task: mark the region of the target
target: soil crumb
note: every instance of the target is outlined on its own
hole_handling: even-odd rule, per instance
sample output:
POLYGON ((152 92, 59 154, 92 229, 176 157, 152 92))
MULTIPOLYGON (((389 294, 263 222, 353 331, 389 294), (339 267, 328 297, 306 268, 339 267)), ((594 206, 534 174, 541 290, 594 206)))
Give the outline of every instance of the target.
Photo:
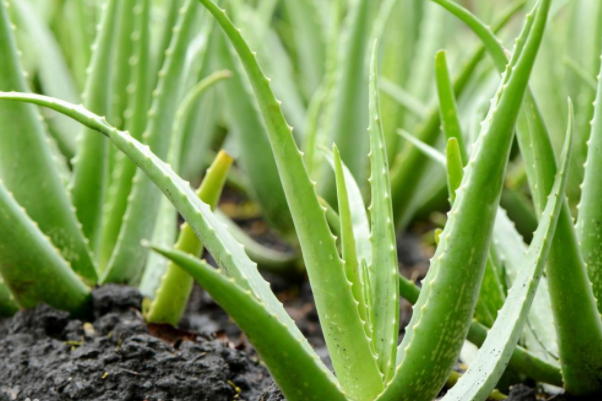
POLYGON ((230 342, 158 326, 152 327, 152 335, 142 318, 140 311, 142 296, 133 288, 109 285, 93 291, 92 316, 85 320, 71 319, 68 314, 43 305, 0 322, 0 401, 26 400, 53 401, 144 401, 188 401, 275 400, 272 380, 267 371, 256 358, 234 348, 230 342), (270 387, 270 392, 262 395, 270 387), (165 341, 157 337, 170 339, 165 341))

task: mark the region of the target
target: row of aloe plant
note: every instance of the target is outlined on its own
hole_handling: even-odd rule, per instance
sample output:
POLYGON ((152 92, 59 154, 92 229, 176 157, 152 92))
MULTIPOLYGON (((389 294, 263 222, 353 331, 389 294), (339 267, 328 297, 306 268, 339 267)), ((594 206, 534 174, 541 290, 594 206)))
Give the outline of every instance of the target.
MULTIPOLYGON (((274 41, 274 33, 266 26, 276 5, 261 1, 257 9, 232 1, 233 17, 245 25, 237 30, 225 10, 209 0, 171 1, 162 47, 151 52, 151 4, 150 0, 107 1, 97 10, 101 18, 90 58, 82 105, 29 92, 8 10, 24 20, 32 18, 28 9, 0 3, 0 49, 7 62, 0 64, 0 98, 8 100, 0 106, 1 185, 0 300, 3 314, 43 302, 76 313, 86 312, 91 284, 113 282, 137 284, 154 300, 146 314, 148 322, 179 323, 194 279, 204 287, 246 333, 288 399, 428 400, 436 396, 449 378, 467 339, 480 347, 462 378, 445 397, 450 400, 486 399, 504 373, 514 373, 582 395, 601 392, 602 325, 596 299, 601 292, 597 241, 599 185, 596 180, 602 106, 596 102, 589 146, 576 134, 575 148, 589 153, 576 228, 564 193, 572 170, 573 110, 569 107, 565 145, 557 167, 552 141, 529 82, 552 7, 551 0, 542 0, 527 18, 510 60, 495 34, 525 2, 513 3, 493 29, 450 0, 434 0, 472 29, 482 41, 455 82, 450 77, 445 53, 438 53, 434 72, 439 102, 431 111, 393 82, 378 82, 389 46, 378 44, 388 15, 403 2, 334 2, 324 52, 319 46, 320 37, 300 35, 324 24, 311 1, 285 5, 303 61, 305 97, 315 91, 305 122, 302 95, 289 89, 282 57, 271 61, 250 50, 246 35, 258 45, 274 41), (326 368, 257 270, 256 259, 290 260, 255 245, 213 212, 233 159, 220 151, 196 194, 183 175, 187 148, 198 139, 195 130, 211 128, 198 118, 197 109, 211 110, 210 86, 228 77, 220 94, 226 101, 225 121, 233 132, 229 144, 239 153, 249 195, 259 202, 268 220, 290 241, 298 243, 336 376, 326 368), (427 195, 437 193, 439 179, 447 183, 451 208, 422 288, 398 275, 396 235, 427 195), (525 194, 503 187, 516 131, 531 196, 539 224, 528 247, 500 205, 504 192, 518 198, 525 194), (468 87, 486 51, 502 76, 478 135, 464 135, 459 97, 468 87), (83 127, 72 164, 64 161, 71 142, 58 125, 48 130, 38 109, 32 103, 79 121, 83 127), (417 136, 395 132, 402 121, 388 102, 381 107, 381 90, 426 121, 417 136), (415 305, 412 317, 398 345, 400 297, 415 305), (362 194, 366 164, 370 164, 370 206, 366 211, 362 194), (432 147, 438 140, 440 122, 446 138, 446 155, 432 147), (214 257, 218 270, 197 258, 203 247, 214 257), (368 81, 364 82, 363 59, 373 43, 368 81), (431 171, 436 185, 424 186, 420 176, 431 171), (149 246, 172 262, 146 257, 149 246), (176 210, 186 220, 176 240, 176 210), (335 140, 333 151, 318 152, 318 144, 335 140), (320 157, 330 160, 327 174, 319 174, 320 157), (268 79, 259 64, 265 62, 275 81, 268 79), (347 9, 347 18, 339 35, 340 15, 347 9), (302 134, 295 134, 288 121, 301 125, 302 134), (407 139, 399 153, 399 138, 407 139)), ((432 28, 444 16, 428 8, 424 31, 432 28)), ((419 51, 427 51, 432 43, 421 43, 419 51)), ((63 130, 73 124, 62 119, 63 130)))

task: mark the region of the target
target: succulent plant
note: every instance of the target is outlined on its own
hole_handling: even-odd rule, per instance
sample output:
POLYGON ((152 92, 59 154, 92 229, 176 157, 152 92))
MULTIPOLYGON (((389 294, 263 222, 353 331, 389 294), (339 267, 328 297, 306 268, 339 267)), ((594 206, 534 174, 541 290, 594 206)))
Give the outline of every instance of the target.
MULTIPOLYGON (((143 283, 144 290, 156 294, 145 316, 150 322, 178 324, 195 279, 242 328, 288 400, 431 400, 452 376, 456 382, 443 400, 486 400, 506 371, 580 395, 601 393, 602 325, 597 298, 602 295, 599 253, 599 186, 596 175, 602 131, 602 102, 595 102, 589 140, 585 140, 570 101, 562 154, 557 163, 550 134, 530 83, 550 14, 556 12, 550 0, 541 0, 527 18, 510 56, 495 34, 525 2, 512 3, 493 29, 451 0, 432 0, 466 24, 482 42, 454 82, 444 52, 436 53, 434 73, 438 103, 432 110, 393 81, 379 79, 388 68, 390 39, 382 37, 388 14, 398 7, 395 1, 331 2, 329 36, 318 31, 321 7, 311 0, 285 4, 304 69, 300 92, 288 91, 276 61, 265 69, 281 75, 273 82, 263 73, 261 55, 252 51, 249 42, 269 41, 272 32, 264 26, 276 3, 262 2, 251 14, 265 23, 256 25, 243 17, 247 6, 232 1, 233 18, 255 29, 248 33, 236 28, 228 13, 211 0, 171 1, 164 42, 158 54, 150 52, 150 0, 106 1, 92 53, 82 106, 65 99, 29 93, 5 3, 0 3, 0 53, 7 55, 0 67, 0 121, 6 129, 0 132, 0 312, 7 314, 43 302, 76 313, 84 313, 92 286, 98 282, 143 283), (260 274, 256 259, 286 260, 262 250, 251 260, 253 247, 214 210, 233 159, 220 151, 197 192, 181 175, 189 127, 201 127, 193 117, 207 88, 224 79, 222 95, 225 100, 225 119, 234 133, 251 196, 259 202, 267 219, 288 240, 298 245, 312 290, 334 373, 326 367, 260 274), (434 191, 444 178, 451 207, 421 287, 399 275, 396 232, 407 224, 425 198, 424 177, 432 171, 434 191), (478 133, 471 138, 464 125, 460 95, 471 90, 470 83, 486 51, 501 77, 478 133), (60 161, 34 104, 78 121, 84 127, 72 169, 60 161), (509 161, 517 163, 512 151, 516 132, 523 174, 534 203, 518 213, 539 221, 528 246, 499 202, 526 201, 521 191, 507 186, 509 161), (565 192, 572 192, 575 160, 587 160, 576 225, 565 192), (416 136, 396 131, 398 121, 391 97, 425 123, 416 136), (480 347, 462 377, 452 371, 467 340, 480 347), (412 317, 399 344, 401 297, 414 305, 412 317), (202 51, 191 51, 196 20, 205 22, 202 51), (148 247, 171 261, 162 268, 151 259, 146 266, 148 247), (370 165, 370 206, 366 209, 363 194, 366 165, 370 165), (301 140, 288 121, 307 121, 301 140), (295 105, 314 92, 305 117, 295 105), (217 263, 217 270, 198 257, 205 248, 217 263), (186 220, 175 242, 176 217, 172 207, 186 220), (339 36, 340 15, 349 7, 343 35, 339 36), (435 148, 441 131, 445 134, 445 154, 435 148), (126 73, 127 55, 134 53, 132 70, 126 73), (370 45, 374 44, 369 65, 363 62, 370 45), (334 142, 331 150, 318 151, 320 144, 334 142), (331 166, 322 169, 319 162, 322 153, 331 166), (157 89, 150 95, 157 63, 157 89), (68 187, 62 174, 71 175, 68 187)), ((428 24, 438 24, 443 16, 428 8, 428 24)), ((56 134, 63 152, 69 151, 70 140, 56 134)), ((426 36, 420 50, 429 51, 433 42, 426 36)))

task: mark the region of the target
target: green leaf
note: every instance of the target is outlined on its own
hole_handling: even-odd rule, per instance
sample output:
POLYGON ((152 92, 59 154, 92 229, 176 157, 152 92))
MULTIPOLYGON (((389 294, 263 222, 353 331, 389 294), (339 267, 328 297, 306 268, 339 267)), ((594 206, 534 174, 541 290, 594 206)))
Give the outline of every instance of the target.
POLYGON ((509 154, 514 136, 514 127, 546 24, 549 1, 544 1, 539 6, 536 19, 529 18, 519 40, 511 63, 495 97, 472 156, 468 163, 463 180, 429 270, 399 351, 400 361, 394 379, 378 400, 429 400, 436 395, 445 382, 456 361, 471 323, 481 281, 489 252, 489 245, 509 154), (450 309, 452 299, 458 306, 450 309))
POLYGON ((163 248, 153 248, 179 265, 183 267, 212 297, 229 314, 245 333, 263 360, 288 401, 323 400, 344 401, 348 399, 337 387, 330 374, 321 363, 318 356, 307 345, 307 340, 298 338, 291 333, 290 323, 282 320, 275 314, 271 313, 268 308, 239 282, 233 278, 229 279, 218 270, 180 251, 173 251, 163 248))
POLYGON ((260 270, 284 276, 294 275, 298 273, 302 270, 298 264, 298 255, 292 252, 286 252, 271 248, 256 241, 252 238, 241 228, 227 216, 218 209, 215 212, 216 217, 227 226, 234 239, 243 245, 246 253, 252 261, 256 262, 260 270))
MULTIPOLYGON (((371 254, 370 233, 370 225, 368 216, 361 191, 351 172, 341 160, 345 185, 348 195, 349 207, 351 214, 351 220, 353 228, 353 235, 355 239, 356 250, 358 261, 364 260, 366 263, 370 263, 372 258, 371 254)), ((329 162, 336 174, 335 160, 332 152, 325 148, 322 149, 326 155, 327 162, 329 162)), ((340 236, 340 230, 334 234, 340 236)), ((336 226, 340 226, 339 222, 337 222, 336 226)), ((337 214, 336 219, 340 218, 337 214)))
MULTIPOLYGON (((73 269, 90 283, 95 283, 97 278, 96 270, 67 193, 55 166, 40 115, 34 106, 20 104, 3 104, 0 111, 0 175, 6 188, 13 193, 17 202, 25 208, 29 216, 39 224, 41 231, 50 236, 53 244, 60 249, 63 258, 71 263, 73 269)), ((6 91, 13 90, 27 92, 28 88, 24 76, 6 7, 7 2, 0 2, 0 52, 2 59, 0 66, 0 90, 6 91)))
MULTIPOLYGON (((542 276, 529 319, 529 325, 525 340, 529 350, 547 360, 558 354, 557 340, 556 333, 552 328, 554 323, 549 297, 547 279, 542 276), (534 329, 537 335, 533 333, 534 329)), ((522 258, 527 248, 513 223, 508 217, 504 209, 498 208, 493 237, 495 248, 503 262, 506 273, 506 281, 511 285, 521 266, 522 258)), ((402 136, 413 143, 430 158, 442 166, 446 167, 446 157, 437 150, 421 142, 405 132, 399 132, 402 136)), ((401 292, 402 296, 409 297, 411 303, 414 296, 414 289, 405 285, 401 292)), ((516 368, 527 375, 532 369, 524 369, 524 364, 516 368)), ((493 289, 500 292, 499 281, 495 280, 493 289)), ((490 256, 487 263, 492 263, 494 259, 490 256)), ((487 309, 497 313, 497 308, 487 309)), ((530 357, 520 359, 528 362, 530 357)), ((487 265, 486 272, 491 268, 487 265)), ((553 374, 545 377, 555 377, 553 374)), ((417 292, 414 299, 418 297, 417 292)), ((504 297, 499 297, 502 301, 504 297)))
POLYGON ((252 84, 263 116, 298 236, 314 295, 319 316, 335 370, 343 388, 349 397, 361 400, 374 398, 382 389, 383 384, 379 370, 370 348, 370 342, 364 333, 363 327, 343 265, 314 188, 303 163, 302 156, 293 139, 291 129, 283 115, 280 103, 274 96, 269 83, 258 64, 255 56, 241 35, 223 11, 209 0, 201 0, 202 4, 212 13, 229 38, 240 58, 252 84))
POLYGON ((224 85, 225 108, 230 129, 239 146, 241 167, 244 171, 250 182, 252 190, 251 194, 261 207, 266 219, 287 238, 294 238, 292 218, 288 209, 285 196, 280 179, 265 127, 248 83, 239 62, 232 53, 228 42, 222 33, 217 33, 217 50, 220 66, 234 72, 234 77, 224 85))
POLYGON ((362 263, 366 260, 358 257, 357 249, 358 247, 354 233, 353 214, 351 208, 350 193, 347 188, 347 178, 345 175, 345 170, 337 147, 333 144, 333 158, 337 188, 338 208, 339 212, 340 232, 342 253, 347 279, 351 282, 353 295, 358 304, 358 309, 360 314, 360 318, 364 321, 366 336, 374 342, 373 335, 374 328, 371 324, 372 320, 369 316, 373 311, 367 307, 367 297, 372 297, 372 290, 366 293, 363 281, 364 277, 364 273, 362 269, 362 263))
MULTIPOLYGON (((337 143, 343 161, 356 179, 358 183, 363 183, 365 179, 366 162, 365 157, 368 147, 368 140, 363 129, 367 126, 368 118, 368 63, 369 45, 372 20, 370 0, 358 0, 351 4, 342 30, 338 56, 336 66, 335 81, 332 94, 331 115, 326 123, 329 135, 328 143, 337 143)), ((335 186, 331 174, 326 174, 320 184, 325 199, 334 205, 335 186)))
POLYGON ((19 310, 19 306, 13 296, 0 274, 0 317, 9 317, 15 314, 19 310))
MULTIPOLYGON (((84 233, 89 240, 92 251, 97 254, 100 243, 103 208, 108 180, 108 139, 97 135, 90 135, 85 132, 87 128, 83 128, 79 134, 77 154, 73 161, 73 174, 70 188, 73 203, 84 233)), ((88 71, 85 90, 82 96, 82 100, 85 107, 102 116, 108 116, 110 111, 110 83, 112 63, 112 47, 118 0, 108 0, 103 6, 102 18, 98 30, 88 71)))
POLYGON ((456 193, 461 184, 463 176, 463 166, 464 168, 463 160, 469 160, 467 159, 463 159, 462 152, 459 142, 455 137, 450 137, 447 142, 446 153, 447 179, 450 196, 451 204, 455 203, 456 193))
MULTIPOLYGON (((186 0, 180 12, 180 17, 173 29, 174 33, 164 64, 159 73, 159 81, 153 95, 152 105, 148 113, 149 121, 142 139, 161 159, 167 159, 170 142, 170 136, 183 88, 183 79, 185 64, 185 56, 190 38, 195 29, 199 7, 195 0, 186 0)), ((143 268, 148 250, 141 246, 141 240, 151 238, 161 197, 158 190, 142 171, 138 171, 133 180, 131 199, 128 203, 115 248, 102 278, 102 282, 135 283, 139 278, 143 268)))
MULTIPOLYGON (((133 59, 137 62, 132 66, 134 70, 132 80, 133 94, 129 102, 132 112, 132 116, 127 122, 128 129, 134 138, 141 139, 147 123, 147 112, 149 105, 149 97, 150 93, 148 67, 150 56, 149 52, 150 30, 149 24, 150 20, 150 0, 140 0, 135 13, 137 34, 134 46, 134 54, 133 59)), ((117 161, 114 167, 112 183, 106 200, 107 204, 103 218, 102 234, 98 254, 99 269, 103 272, 107 266, 114 250, 123 221, 132 187, 136 169, 135 164, 124 158, 116 157, 117 161)))
POLYGON ((457 140, 461 158, 466 164, 468 157, 460 123, 458 113, 455 95, 447 64, 446 55, 444 51, 437 52, 435 65, 438 94, 440 106, 441 119, 445 136, 448 140, 454 138, 457 140))
MULTIPOLYGON (((155 298, 146 317, 147 321, 151 323, 166 323, 176 326, 183 316, 193 287, 193 278, 177 264, 170 263, 159 287, 155 298)), ((232 157, 222 150, 217 156, 207 173, 197 193, 200 200, 215 209, 221 195, 229 169, 233 161, 232 157)), ((183 223, 175 248, 175 249, 197 257, 201 255, 204 247, 189 224, 183 223)))
POLYGON ((111 95, 111 120, 117 128, 125 128, 127 119, 125 112, 128 105, 128 85, 135 80, 130 63, 130 60, 135 50, 139 27, 137 27, 137 15, 140 15, 142 7, 138 0, 121 0, 116 15, 116 20, 114 52, 114 73, 112 74, 111 95))
MULTIPOLYGON (((420 151, 412 147, 405 147, 391 163, 391 179, 393 206, 397 229, 401 230, 408 224, 419 204, 419 195, 418 191, 419 185, 427 169, 428 161, 420 151)), ((469 56, 465 65, 460 71, 453 84, 455 96, 459 98, 467 87, 469 81, 484 55, 484 48, 479 45, 469 56)), ((438 108, 431 108, 427 118, 420 123, 416 132, 416 137, 423 142, 433 146, 440 135, 440 114, 438 108)), ((493 24, 494 31, 501 30, 512 18, 517 11, 524 6, 526 0, 518 0, 510 5, 493 24)))
POLYGON ((290 24, 297 54, 299 65, 299 72, 303 80, 303 87, 306 97, 310 96, 317 90, 321 83, 325 72, 326 46, 325 32, 323 32, 323 27, 319 18, 319 11, 312 0, 301 0, 297 1, 284 1, 283 3, 285 12, 290 24))
POLYGON ((390 195, 391 191, 388 160, 385 145, 385 140, 381 116, 378 80, 377 57, 377 48, 375 43, 371 61, 369 106, 370 112, 370 146, 371 176, 369 180, 371 185, 372 202, 369 208, 371 219, 371 234, 370 238, 372 259, 369 266, 369 273, 372 284, 372 294, 374 305, 374 340, 379 358, 380 368, 385 377, 385 381, 389 381, 393 376, 395 365, 399 324, 399 297, 396 279, 398 275, 398 264, 395 229, 390 195))
POLYGON ((387 95, 392 99, 419 118, 425 118, 428 116, 429 110, 421 101, 408 92, 403 88, 393 82, 383 78, 380 83, 381 91, 387 95))
POLYGON ((602 246, 599 239, 602 234, 602 209, 599 204, 602 197, 602 184, 598 175, 602 168, 602 78, 598 74, 598 86, 594 117, 588 142, 588 153, 585 168, 585 175, 582 187, 582 194, 579 206, 579 214, 576 227, 577 234, 580 242, 582 254, 588 272, 588 276, 591 281, 594 295, 598 301, 598 310, 602 312, 602 246))
MULTIPOLYGON (((18 21, 31 37, 36 46, 30 50, 37 53, 36 57, 39 61, 37 68, 41 86, 44 93, 51 96, 61 98, 74 103, 79 102, 79 95, 63 54, 53 34, 39 17, 28 1, 13 1, 12 4, 16 12, 18 21)), ((61 151, 65 156, 70 158, 74 156, 76 149, 76 141, 72 133, 78 129, 77 123, 64 116, 50 114, 46 119, 53 128, 51 132, 61 151)))
POLYGON ((557 177, 536 233, 522 264, 520 271, 510 291, 506 302, 500 312, 493 327, 488 334, 487 339, 480 349, 475 360, 457 384, 447 394, 442 401, 486 400, 503 374, 522 331, 537 289, 551 246, 552 240, 560 212, 564 202, 564 195, 567 179, 567 172, 572 146, 573 131, 571 118, 562 158, 562 167, 557 177))
POLYGON ((29 218, 25 211, 16 201, 0 180, 0 272, 4 281, 21 307, 28 308, 34 308, 38 303, 43 302, 56 308, 82 314, 90 300, 90 290, 72 270, 69 265, 50 241, 40 230, 35 222, 29 218))
MULTIPOLYGON (((602 379, 602 371, 600 363, 602 359, 602 323, 596 302, 577 241, 577 236, 567 203, 561 211, 547 268, 547 275, 551 300, 556 324, 561 361, 566 389, 573 394, 586 394, 597 390, 602 379)), ((525 98, 524 109, 518 125, 517 135, 536 209, 541 212, 545 205, 545 199, 552 187, 556 169, 556 160, 547 129, 533 95, 529 92, 525 98)), ((435 0, 466 23, 484 42, 498 69, 502 66, 506 57, 502 47, 493 33, 475 17, 466 10, 447 0, 435 0)))
POLYGON ((254 295, 263 302, 270 313, 276 313, 281 321, 285 323, 309 353, 313 352, 307 342, 303 342, 303 337, 270 288, 268 284, 257 271, 257 267, 246 255, 242 246, 234 240, 228 230, 211 211, 209 206, 202 202, 187 183, 177 176, 167 164, 150 151, 148 145, 143 145, 125 132, 119 131, 108 124, 105 120, 81 107, 60 100, 38 95, 0 92, 0 99, 7 99, 33 103, 50 108, 73 118, 90 128, 108 136, 114 144, 142 169, 171 201, 179 212, 195 231, 200 240, 226 275, 236 280, 246 290, 251 290, 254 295))

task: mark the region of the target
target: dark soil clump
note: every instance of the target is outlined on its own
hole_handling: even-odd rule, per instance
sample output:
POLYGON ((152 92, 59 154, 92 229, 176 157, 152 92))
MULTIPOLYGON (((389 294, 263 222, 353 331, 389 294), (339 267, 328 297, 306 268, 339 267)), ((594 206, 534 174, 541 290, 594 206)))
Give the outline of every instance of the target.
POLYGON ((143 401, 175 400, 182 401, 259 400, 263 391, 273 383, 266 369, 253 357, 233 348, 226 342, 160 326, 148 328, 140 315, 141 296, 136 290, 126 287, 106 286, 93 292, 93 314, 88 321, 70 319, 69 315, 42 305, 33 310, 18 313, 15 317, 0 322, 0 401, 26 400, 55 401, 71 400, 84 401, 143 401), (170 339, 165 341, 157 337, 170 339))

